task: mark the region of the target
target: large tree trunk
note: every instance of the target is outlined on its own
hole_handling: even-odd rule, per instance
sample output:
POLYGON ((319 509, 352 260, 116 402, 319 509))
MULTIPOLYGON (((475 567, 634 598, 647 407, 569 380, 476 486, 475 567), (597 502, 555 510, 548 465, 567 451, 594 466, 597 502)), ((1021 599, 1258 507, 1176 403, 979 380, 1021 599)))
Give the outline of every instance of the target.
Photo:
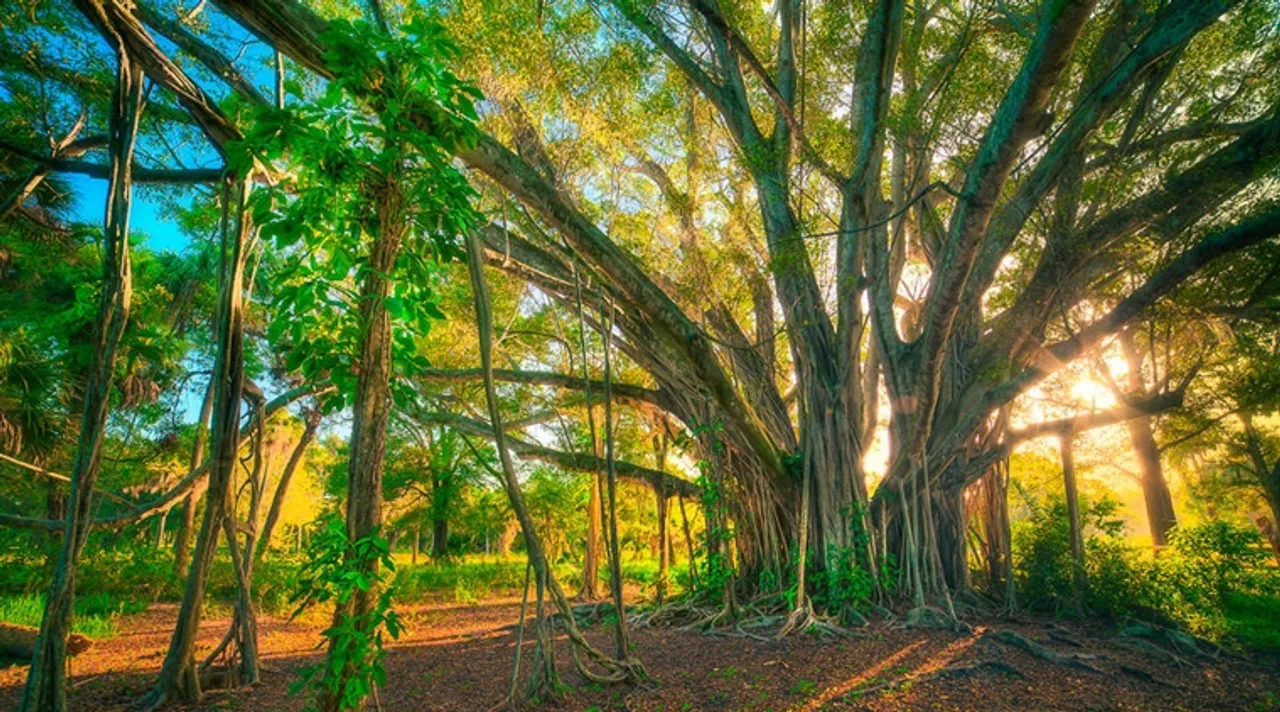
MULTIPOLYGON (((378 231, 371 246, 369 266, 360 291, 361 349, 358 359, 359 374, 354 407, 348 475, 348 498, 346 510, 346 534, 352 542, 377 534, 382 524, 382 478, 387 425, 391 404, 389 383, 391 374, 392 330, 386 303, 391 284, 386 275, 392 274, 406 227, 405 204, 395 179, 376 185, 378 231)), ((346 617, 356 621, 357 627, 366 622, 380 594, 376 587, 356 591, 349 601, 335 605, 335 626, 346 617)), ((357 665, 349 661, 338 673, 338 684, 334 687, 325 686, 318 703, 321 712, 335 712, 341 708, 347 696, 347 687, 357 665)), ((332 661, 337 645, 331 640, 328 652, 332 661)), ((368 564, 371 579, 377 568, 376 560, 368 564)))
POLYGON ((431 554, 433 558, 438 560, 448 556, 448 521, 446 516, 437 516, 432 522, 432 549, 431 554))
MULTIPOLYGON (((1160 451, 1155 440, 1150 416, 1141 416, 1129 420, 1126 424, 1135 456, 1138 462, 1145 505, 1154 547, 1161 547, 1167 543, 1168 533, 1177 523, 1171 496, 1162 468, 1160 451)), ((1136 346, 1132 329, 1126 329, 1119 338, 1127 367, 1127 389, 1129 394, 1140 396, 1146 392, 1142 371, 1143 359, 1136 346)))
MULTIPOLYGON (((61 712, 67 708, 65 673, 66 639, 71 630, 77 561, 86 543, 92 519, 92 494, 100 469, 102 445, 117 352, 130 312, 132 291, 129 234, 129 219, 132 196, 132 164, 143 93, 142 71, 128 53, 122 39, 108 34, 118 61, 117 80, 111 103, 110 130, 111 175, 104 221, 103 282, 95 334, 93 365, 88 377, 60 553, 47 594, 40 631, 19 710, 26 712, 61 712)), ((104 27, 110 26, 99 6, 89 0, 81 0, 79 7, 92 21, 104 27)))
POLYGON ((1138 461, 1144 499, 1153 545, 1159 547, 1167 545, 1169 532, 1178 524, 1169 488, 1164 477, 1159 450, 1153 435, 1150 416, 1143 416, 1130 420, 1126 424, 1135 455, 1138 461))
MULTIPOLYGON (((244 389, 243 329, 244 270, 247 246, 252 227, 247 208, 248 180, 238 186, 237 224, 232 229, 228 217, 233 190, 228 185, 224 192, 219 303, 215 323, 217 346, 213 377, 215 384, 212 430, 212 464, 209 476, 205 509, 174 632, 158 679, 152 690, 138 702, 137 707, 152 709, 172 700, 193 703, 199 700, 201 689, 195 651, 206 586, 231 499, 231 483, 236 465, 239 437, 240 404, 244 389)), ((257 427, 267 427, 261 420, 257 427)))

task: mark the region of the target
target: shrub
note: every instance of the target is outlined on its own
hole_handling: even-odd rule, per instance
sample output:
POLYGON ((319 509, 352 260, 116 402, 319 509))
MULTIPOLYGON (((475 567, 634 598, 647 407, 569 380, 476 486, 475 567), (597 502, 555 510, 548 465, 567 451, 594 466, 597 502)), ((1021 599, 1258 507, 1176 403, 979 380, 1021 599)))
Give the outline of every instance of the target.
MULTIPOLYGON (((1023 602, 1035 610, 1061 611, 1072 596, 1072 564, 1069 520, 1065 498, 1060 495, 1052 495, 1042 500, 1028 501, 1031 515, 1027 521, 1016 522, 1013 527, 1014 576, 1023 602)), ((1105 587, 1114 588, 1122 583, 1129 572, 1127 557, 1123 552, 1123 522, 1115 517, 1118 504, 1106 498, 1093 502, 1080 498, 1081 519, 1086 539, 1086 559, 1100 576, 1106 579, 1105 587)))
MULTIPOLYGON (((1156 557, 1142 555, 1128 546, 1122 535, 1123 524, 1113 517, 1115 504, 1105 499, 1095 503, 1081 502, 1086 538, 1087 608, 1095 613, 1142 618, 1157 623, 1182 627, 1195 634, 1216 639, 1230 634, 1256 647, 1280 644, 1280 640, 1257 635, 1247 621, 1266 620, 1280 610, 1280 573, 1268 563, 1267 553, 1256 530, 1219 521, 1174 529, 1168 546, 1156 557)), ((1065 501, 1059 496, 1031 505, 1031 519, 1014 526, 1015 574, 1023 601, 1032 609, 1060 611, 1071 594, 1071 558, 1065 501)))

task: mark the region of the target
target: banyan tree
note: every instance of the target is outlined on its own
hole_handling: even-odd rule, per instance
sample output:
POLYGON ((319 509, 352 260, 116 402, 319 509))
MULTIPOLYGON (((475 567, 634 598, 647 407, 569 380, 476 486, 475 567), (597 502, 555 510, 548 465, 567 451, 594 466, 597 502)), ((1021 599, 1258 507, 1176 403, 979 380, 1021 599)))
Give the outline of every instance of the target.
MULTIPOLYGON (((1007 517, 998 517, 1009 451, 1032 438, 1076 433, 1177 407, 1196 366, 1131 391, 1115 408, 1038 422, 1017 412, 1027 393, 1115 342, 1145 313, 1192 282, 1215 278, 1233 258, 1280 234, 1280 211, 1272 199, 1280 158, 1280 87, 1275 80, 1274 6, 1249 0, 1011 0, 1007 2, 776 0, 575 0, 533 2, 440 2, 438 12, 464 49, 454 71, 481 87, 480 134, 455 150, 487 216, 478 229, 488 267, 523 282, 574 315, 583 290, 611 307, 582 316, 648 383, 615 383, 617 405, 654 411, 684 433, 716 499, 703 509, 712 528, 733 532, 722 553, 733 566, 726 598, 795 580, 795 555, 813 571, 862 570, 878 593, 894 588, 920 605, 970 588, 966 531, 976 507, 992 525, 989 539, 1007 538, 1007 517)), ((220 31, 237 24, 311 80, 334 80, 340 65, 329 45, 333 9, 295 0, 212 0, 220 31)), ((163 37, 220 91, 251 105, 264 101, 219 48, 158 3, 98 0, 121 27, 163 37)), ((493 377, 576 390, 592 386, 578 373, 493 369, 493 377)), ((388 67, 341 79, 368 107, 384 106, 388 67)), ((201 93, 188 99, 213 136, 238 136, 234 119, 200 107, 201 93)), ((148 77, 171 91, 181 87, 168 65, 134 48, 148 77)), ((431 374, 438 382, 481 378, 475 369, 431 374)), ((411 119, 428 128, 434 117, 425 109, 411 119)))

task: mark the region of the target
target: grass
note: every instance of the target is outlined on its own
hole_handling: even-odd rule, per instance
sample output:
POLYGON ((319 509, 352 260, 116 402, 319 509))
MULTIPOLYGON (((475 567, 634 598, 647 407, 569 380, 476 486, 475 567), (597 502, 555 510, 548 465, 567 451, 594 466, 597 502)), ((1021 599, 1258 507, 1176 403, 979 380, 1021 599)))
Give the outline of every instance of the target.
MULTIPOLYGON (((395 581, 398 588, 397 601, 410 603, 433 599, 441 599, 457 603, 471 604, 492 596, 518 594, 525 581, 526 559, 522 556, 469 555, 463 558, 440 561, 427 560, 417 565, 410 564, 404 557, 398 557, 395 581)), ((623 562, 623 582, 649 587, 656 581, 658 568, 657 560, 640 559, 623 562)), ((567 591, 571 593, 578 588, 581 574, 579 562, 563 562, 555 566, 555 574, 567 591)), ((608 570, 602 561, 600 580, 607 588, 608 570)))
POLYGON ((1275 625, 1280 619, 1280 596, 1251 595, 1242 593, 1230 593, 1225 597, 1223 609, 1228 633, 1248 649, 1267 652, 1280 652, 1280 626, 1275 625))
MULTIPOLYGON (((146 604, 140 601, 123 599, 106 594, 94 594, 76 598, 72 630, 93 639, 103 639, 112 637, 118 633, 117 622, 120 616, 138 613, 146 608, 146 604)), ((44 609, 44 595, 18 595, 0 596, 0 621, 23 626, 39 627, 44 609)))

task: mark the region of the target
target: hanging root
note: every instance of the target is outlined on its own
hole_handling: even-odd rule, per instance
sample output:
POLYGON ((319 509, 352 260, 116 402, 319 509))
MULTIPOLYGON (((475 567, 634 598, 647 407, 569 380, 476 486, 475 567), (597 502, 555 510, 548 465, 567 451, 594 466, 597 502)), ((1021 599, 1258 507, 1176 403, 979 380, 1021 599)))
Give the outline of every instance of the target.
POLYGON ((1038 643, 1011 630, 1005 629, 992 634, 994 638, 1000 642, 1019 648, 1038 658, 1057 664, 1095 673, 1104 674, 1102 670, 1087 661, 1096 659, 1100 656, 1078 653, 1063 655, 1047 649, 1038 643))
POLYGON ((623 659, 616 659, 606 655, 591 645, 582 634, 573 618, 572 607, 556 579, 548 572, 548 586, 554 606, 560 611, 566 634, 570 641, 570 651, 576 668, 586 679, 598 684, 609 684, 626 681, 635 684, 641 684, 648 679, 647 674, 639 661, 629 656, 623 659), (579 655, 580 651, 586 658, 604 670, 604 675, 591 670, 579 655))

